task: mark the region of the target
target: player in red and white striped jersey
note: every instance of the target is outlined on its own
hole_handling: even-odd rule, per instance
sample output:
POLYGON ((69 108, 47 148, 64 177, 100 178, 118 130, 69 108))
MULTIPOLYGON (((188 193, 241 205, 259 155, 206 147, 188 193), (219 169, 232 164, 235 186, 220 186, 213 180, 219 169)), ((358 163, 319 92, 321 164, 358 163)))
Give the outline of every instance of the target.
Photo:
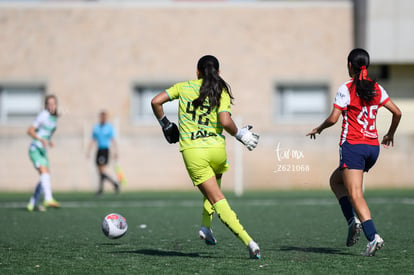
POLYGON ((342 131, 340 141, 340 164, 330 177, 331 188, 338 200, 344 215, 348 223, 348 234, 346 245, 352 247, 359 239, 359 235, 362 228, 369 242, 364 253, 365 256, 373 256, 377 250, 383 246, 384 242, 378 233, 372 220, 369 208, 364 198, 363 189, 363 173, 368 171, 375 163, 379 154, 379 144, 376 126, 376 118, 378 109, 383 106, 392 113, 392 121, 387 133, 383 138, 381 143, 386 147, 394 144, 394 135, 401 117, 401 111, 390 99, 386 91, 375 81, 369 78, 367 70, 370 64, 369 55, 364 49, 357 48, 351 51, 348 57, 348 68, 349 74, 352 78, 340 87, 336 96, 331 114, 320 126, 314 129, 306 135, 314 139, 325 129, 335 124, 342 113, 343 118, 342 131))

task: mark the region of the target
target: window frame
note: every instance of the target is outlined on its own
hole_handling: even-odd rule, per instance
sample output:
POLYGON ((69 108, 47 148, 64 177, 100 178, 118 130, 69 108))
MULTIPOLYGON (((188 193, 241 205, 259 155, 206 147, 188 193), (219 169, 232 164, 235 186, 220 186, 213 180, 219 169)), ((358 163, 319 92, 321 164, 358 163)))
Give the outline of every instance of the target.
POLYGON ((44 99, 47 94, 47 88, 45 84, 41 83, 10 83, 4 82, 0 84, 0 124, 10 126, 18 126, 25 125, 30 122, 34 120, 36 116, 44 107, 44 99), (26 112, 14 112, 4 105, 7 104, 7 97, 10 92, 12 93, 13 90, 17 91, 23 94, 26 93, 36 93, 35 97, 31 98, 28 102, 34 99, 38 100, 36 106, 32 106, 33 110, 26 112))
POLYGON ((329 107, 331 102, 330 92, 330 88, 327 83, 322 81, 323 82, 281 82, 274 85, 273 91, 272 118, 275 123, 286 124, 302 124, 317 121, 326 118, 330 111, 329 107), (307 90, 318 90, 322 91, 323 100, 320 104, 324 106, 324 110, 318 114, 294 114, 284 113, 284 99, 283 92, 289 90, 297 90, 297 92, 304 92, 307 90))
MULTIPOLYGON (((150 125, 154 123, 155 119, 151 108, 150 101, 153 97, 159 93, 164 91, 172 86, 177 82, 170 81, 172 82, 137 82, 133 84, 131 90, 131 95, 130 117, 133 124, 146 125, 150 125), (140 95, 140 93, 148 92, 149 89, 155 91, 149 96, 144 95, 140 95), (141 108, 145 104, 149 104, 144 109, 141 108), (146 99, 147 103, 144 102, 146 99)), ((178 99, 172 102, 168 102, 163 105, 164 109, 166 115, 171 121, 178 122, 178 99)))

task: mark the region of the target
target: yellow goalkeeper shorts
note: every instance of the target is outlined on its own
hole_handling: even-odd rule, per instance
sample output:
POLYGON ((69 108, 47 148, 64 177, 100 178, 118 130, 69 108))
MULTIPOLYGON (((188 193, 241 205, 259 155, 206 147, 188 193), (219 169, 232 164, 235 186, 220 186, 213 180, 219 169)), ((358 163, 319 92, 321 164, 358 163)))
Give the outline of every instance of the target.
POLYGON ((229 169, 229 165, 227 161, 227 156, 225 148, 213 148, 191 148, 183 150, 182 153, 186 168, 191 179, 194 185, 196 186, 200 184, 217 175, 222 174, 229 169))

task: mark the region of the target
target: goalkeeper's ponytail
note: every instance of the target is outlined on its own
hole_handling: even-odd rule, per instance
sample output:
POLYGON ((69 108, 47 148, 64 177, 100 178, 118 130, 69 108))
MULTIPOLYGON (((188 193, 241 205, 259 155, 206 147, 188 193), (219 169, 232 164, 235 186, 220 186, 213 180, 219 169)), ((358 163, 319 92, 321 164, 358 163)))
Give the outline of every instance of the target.
POLYGON ((219 63, 216 57, 210 55, 206 55, 199 59, 197 67, 199 73, 199 77, 203 80, 202 84, 200 88, 200 96, 193 101, 193 106, 196 108, 200 106, 205 102, 206 98, 210 101, 208 105, 210 110, 216 107, 220 107, 220 100, 222 92, 227 92, 232 100, 233 98, 232 94, 230 90, 230 86, 219 76, 219 63))

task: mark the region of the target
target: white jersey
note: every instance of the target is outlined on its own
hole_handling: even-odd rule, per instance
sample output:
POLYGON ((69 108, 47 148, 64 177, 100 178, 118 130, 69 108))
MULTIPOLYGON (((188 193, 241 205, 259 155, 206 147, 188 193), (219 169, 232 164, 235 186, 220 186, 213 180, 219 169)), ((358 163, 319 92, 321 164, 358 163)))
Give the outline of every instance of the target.
MULTIPOLYGON (((34 121, 32 125, 36 130, 36 134, 41 138, 49 141, 55 130, 57 125, 57 117, 53 115, 52 115, 46 110, 42 110, 44 111, 40 112, 34 121)), ((39 148, 43 148, 43 144, 38 140, 33 139, 31 146, 35 146, 39 148)))

